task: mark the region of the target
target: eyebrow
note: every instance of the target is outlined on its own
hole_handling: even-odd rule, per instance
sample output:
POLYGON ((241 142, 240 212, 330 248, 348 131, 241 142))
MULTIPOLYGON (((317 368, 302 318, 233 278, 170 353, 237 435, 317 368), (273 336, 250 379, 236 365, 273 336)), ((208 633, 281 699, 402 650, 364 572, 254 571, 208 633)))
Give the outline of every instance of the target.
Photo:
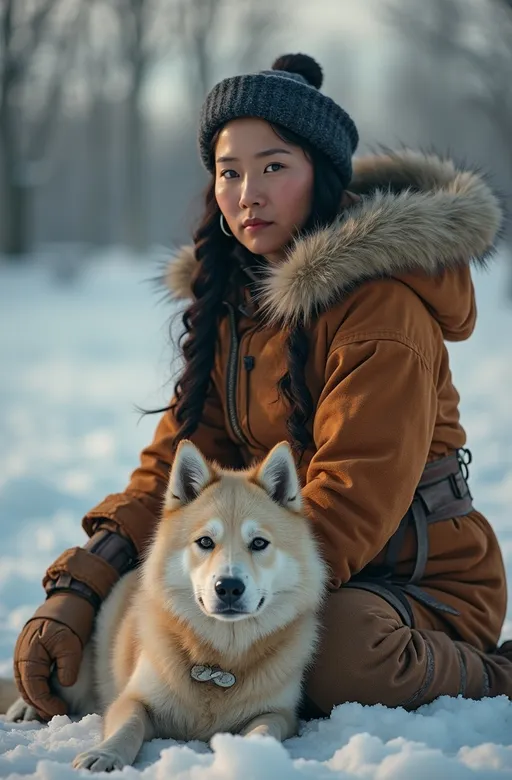
MULTIPOLYGON (((253 156, 256 158, 261 158, 278 154, 289 154, 290 156, 291 152, 283 148, 272 148, 258 152, 253 156)), ((238 158, 234 157, 225 156, 217 158, 217 163, 231 162, 238 161, 238 158)))

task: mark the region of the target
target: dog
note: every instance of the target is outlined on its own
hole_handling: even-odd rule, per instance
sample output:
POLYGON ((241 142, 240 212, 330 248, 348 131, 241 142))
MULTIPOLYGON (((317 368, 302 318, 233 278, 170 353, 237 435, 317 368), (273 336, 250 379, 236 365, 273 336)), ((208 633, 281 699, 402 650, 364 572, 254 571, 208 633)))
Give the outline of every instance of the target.
MULTIPOLYGON (((318 644, 321 607, 326 593, 327 571, 309 521, 304 514, 299 481, 291 449, 285 441, 275 446, 262 462, 242 471, 227 470, 207 461, 193 443, 184 440, 178 446, 166 490, 161 521, 140 567, 120 578, 99 612, 93 637, 86 646, 77 683, 65 689, 55 679, 51 685, 68 705, 70 713, 82 716, 95 711, 103 714, 103 739, 99 745, 76 756, 72 766, 97 771, 111 771, 133 763, 144 741, 156 738, 209 741, 216 732, 269 735, 282 741, 296 734, 303 679, 318 644)), ((30 717, 31 709, 19 699, 7 714, 12 720, 30 717)))

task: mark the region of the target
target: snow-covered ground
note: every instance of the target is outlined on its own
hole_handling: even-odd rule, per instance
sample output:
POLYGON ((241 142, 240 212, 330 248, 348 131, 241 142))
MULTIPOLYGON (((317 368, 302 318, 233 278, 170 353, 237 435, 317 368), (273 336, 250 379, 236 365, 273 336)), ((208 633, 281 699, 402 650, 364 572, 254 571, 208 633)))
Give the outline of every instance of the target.
MULTIPOLYGON (((112 253, 86 266, 72 284, 55 273, 55 266, 37 262, 20 269, 0 267, 0 675, 10 675, 12 650, 18 631, 42 599, 41 578, 46 567, 65 547, 85 541, 79 523, 84 512, 109 492, 121 491, 156 423, 156 416, 140 418, 134 407, 155 408, 168 401, 170 352, 167 333, 170 304, 160 303, 147 280, 155 273, 156 265, 132 262, 112 253)), ((478 702, 443 698, 413 714, 381 707, 365 708, 352 703, 337 708, 330 719, 305 725, 300 736, 280 745, 271 740, 248 740, 220 734, 212 742, 213 752, 200 743, 185 745, 159 739, 145 746, 135 767, 123 770, 126 778, 197 780, 237 780, 367 778, 378 780, 491 778, 512 775, 512 704, 503 698, 478 702)), ((461 413, 474 457, 470 483, 478 507, 490 516, 499 536, 512 581, 512 307, 505 302, 506 273, 504 260, 495 265, 491 274, 476 276, 480 319, 477 331, 469 343, 450 346, 454 376, 462 396, 461 413)), ((0 778, 72 779, 71 759, 99 739, 100 717, 90 716, 77 723, 60 716, 47 725, 0 723, 0 778)), ((503 635, 512 637, 512 608, 503 635)))

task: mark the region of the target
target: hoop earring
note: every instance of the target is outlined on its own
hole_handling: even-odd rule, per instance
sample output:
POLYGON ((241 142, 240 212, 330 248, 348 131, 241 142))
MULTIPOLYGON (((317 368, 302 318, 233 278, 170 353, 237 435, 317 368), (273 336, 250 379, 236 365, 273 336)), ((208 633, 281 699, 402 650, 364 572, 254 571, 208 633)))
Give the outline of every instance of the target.
POLYGON ((233 237, 233 234, 228 231, 225 226, 224 221, 224 216, 222 212, 220 215, 220 226, 223 233, 228 237, 233 237))

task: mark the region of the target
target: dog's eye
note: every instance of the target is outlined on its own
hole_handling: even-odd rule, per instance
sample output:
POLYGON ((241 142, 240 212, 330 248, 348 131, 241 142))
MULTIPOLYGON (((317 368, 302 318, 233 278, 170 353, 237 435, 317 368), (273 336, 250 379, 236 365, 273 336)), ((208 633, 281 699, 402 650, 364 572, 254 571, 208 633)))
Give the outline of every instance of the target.
POLYGON ((254 551, 261 551, 267 548, 270 542, 260 537, 255 537, 252 541, 250 545, 250 549, 254 551))
POLYGON ((210 537, 204 536, 196 540, 196 544, 203 549, 207 550, 212 549, 216 546, 215 545, 213 541, 210 537))

